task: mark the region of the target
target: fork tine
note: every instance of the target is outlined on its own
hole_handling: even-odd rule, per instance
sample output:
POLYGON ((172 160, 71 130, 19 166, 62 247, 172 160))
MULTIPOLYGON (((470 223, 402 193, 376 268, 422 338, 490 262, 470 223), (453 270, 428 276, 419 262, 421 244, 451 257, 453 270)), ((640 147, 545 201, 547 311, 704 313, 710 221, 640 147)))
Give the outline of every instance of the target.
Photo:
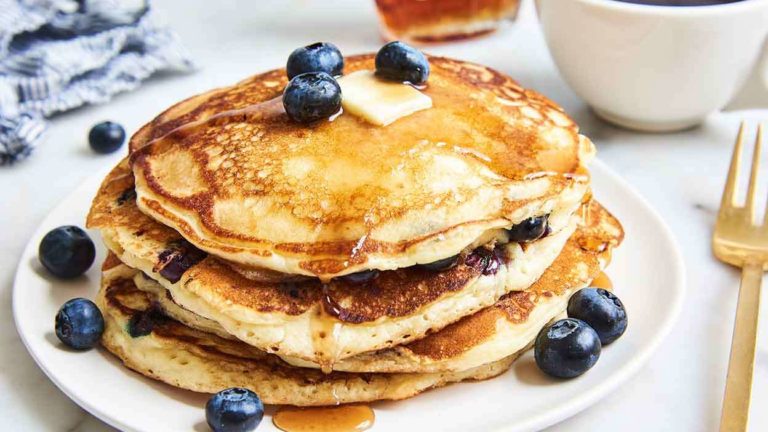
POLYGON ((732 156, 729 170, 725 186, 722 197, 720 208, 721 213, 729 208, 733 207, 736 189, 740 168, 740 162, 742 149, 743 137, 746 123, 742 122, 738 133, 732 156))
POLYGON ((754 221, 755 217, 754 211, 754 207, 756 195, 757 183, 759 175, 760 157, 761 156, 762 126, 758 125, 758 131, 754 147, 753 154, 750 177, 748 188, 746 205, 747 213, 750 217, 750 221, 754 221))
MULTIPOLYGON (((755 144, 755 151, 760 151, 762 144, 763 126, 762 122, 758 124, 756 139, 755 144)), ((762 225, 768 228, 768 202, 767 202, 764 216, 762 225)))

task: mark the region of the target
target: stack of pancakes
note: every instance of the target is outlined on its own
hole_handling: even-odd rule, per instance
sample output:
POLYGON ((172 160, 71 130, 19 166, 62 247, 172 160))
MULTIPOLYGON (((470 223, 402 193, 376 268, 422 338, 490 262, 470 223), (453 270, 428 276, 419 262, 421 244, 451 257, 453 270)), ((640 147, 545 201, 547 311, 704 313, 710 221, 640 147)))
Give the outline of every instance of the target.
MULTIPOLYGON (((130 155, 106 177, 89 213, 88 226, 99 229, 110 254, 103 266, 102 288, 97 299, 106 319, 103 345, 129 367, 145 375, 193 391, 213 393, 229 387, 248 387, 266 403, 306 406, 405 398, 446 383, 493 377, 505 371, 531 344, 539 331, 565 310, 569 296, 600 274, 623 235, 619 222, 592 199, 587 164, 595 149, 559 107, 537 93, 522 89, 511 79, 483 66, 430 56, 432 72, 425 93, 432 98, 433 107, 402 118, 383 128, 344 112, 332 121, 303 125, 289 121, 278 99, 287 81, 281 69, 179 102, 140 130, 130 141, 130 155), (528 241, 510 241, 509 229, 543 216, 547 222, 545 235, 528 241)), ((345 72, 374 68, 372 55, 347 57, 345 72)))

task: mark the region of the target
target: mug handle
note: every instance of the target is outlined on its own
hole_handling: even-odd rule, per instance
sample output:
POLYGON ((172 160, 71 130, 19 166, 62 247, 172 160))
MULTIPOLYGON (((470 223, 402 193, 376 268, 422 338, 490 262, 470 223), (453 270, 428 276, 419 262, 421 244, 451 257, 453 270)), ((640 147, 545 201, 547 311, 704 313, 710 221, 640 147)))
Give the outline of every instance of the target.
POLYGON ((756 108, 768 108, 768 39, 764 42, 762 53, 754 69, 742 87, 724 109, 728 111, 733 110, 756 108))

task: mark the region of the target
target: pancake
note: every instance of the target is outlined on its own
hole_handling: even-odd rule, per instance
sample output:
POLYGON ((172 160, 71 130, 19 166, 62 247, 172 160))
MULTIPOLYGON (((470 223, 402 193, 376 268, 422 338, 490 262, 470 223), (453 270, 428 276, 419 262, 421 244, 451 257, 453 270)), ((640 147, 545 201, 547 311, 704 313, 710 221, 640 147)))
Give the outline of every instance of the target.
MULTIPOLYGON (((613 248, 619 245, 623 237, 621 226, 615 218, 594 201, 586 213, 586 219, 569 240, 556 260, 528 290, 509 293, 493 305, 427 336, 420 340, 385 350, 361 354, 336 362, 333 370, 357 372, 396 372, 425 373, 467 370, 489 362, 500 360, 523 349, 530 344, 543 326, 564 312, 571 294, 588 285, 608 263, 613 248)), ((138 288, 149 293, 167 315, 193 328, 232 338, 218 323, 201 317, 179 306, 161 285, 137 271, 135 282, 138 288)), ((281 355, 284 361, 297 366, 316 368, 320 365, 281 355)))
POLYGON ((572 215, 569 225, 539 240, 525 244, 509 243, 463 251, 455 267, 442 271, 431 271, 417 266, 381 272, 378 277, 359 285, 342 278, 323 285, 318 279, 284 282, 267 282, 249 279, 237 272, 226 262, 199 250, 184 240, 178 232, 155 221, 137 209, 133 191, 133 177, 125 161, 116 167, 103 183, 89 215, 87 226, 100 229, 107 247, 125 263, 143 272, 169 290, 175 302, 197 315, 216 322, 230 334, 262 350, 323 365, 326 369, 339 360, 365 352, 387 348, 413 341, 493 304, 507 292, 527 289, 549 267, 575 228, 580 215, 572 215))
POLYGON ((264 403, 303 406, 334 405, 344 403, 405 399, 429 389, 465 380, 480 380, 497 376, 508 369, 517 356, 513 356, 463 372, 422 374, 360 374, 340 372, 325 374, 317 370, 289 366, 277 357, 240 342, 224 339, 212 334, 195 330, 164 316, 154 308, 147 294, 137 289, 131 279, 125 279, 121 273, 126 267, 113 273, 106 268, 101 289, 96 300, 105 317, 105 329, 101 344, 120 359, 128 367, 150 378, 165 382, 173 386, 197 392, 215 393, 229 387, 246 387, 256 392, 264 403))
MULTIPOLYGON (((592 144, 557 105, 533 91, 523 89, 509 77, 477 64, 430 56, 431 74, 424 92, 433 100, 433 107, 408 115, 385 127, 374 126, 347 112, 329 121, 307 125, 290 122, 279 99, 287 80, 283 69, 260 74, 234 85, 183 101, 142 128, 130 141, 139 207, 151 217, 171 227, 198 248, 235 263, 287 273, 318 277, 324 280, 369 269, 389 270, 434 262, 501 236, 505 230, 530 217, 549 215, 553 230, 565 228, 588 188, 589 179, 585 164, 595 152, 592 144)), ((373 55, 345 57, 345 73, 374 68, 373 55)))

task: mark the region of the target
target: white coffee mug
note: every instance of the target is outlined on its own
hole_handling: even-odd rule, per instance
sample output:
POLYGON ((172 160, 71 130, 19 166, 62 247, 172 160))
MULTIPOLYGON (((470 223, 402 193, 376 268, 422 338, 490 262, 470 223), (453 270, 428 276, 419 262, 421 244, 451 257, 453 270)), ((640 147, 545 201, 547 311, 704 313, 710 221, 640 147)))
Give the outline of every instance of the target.
POLYGON ((683 129, 700 123, 707 115, 724 107, 740 88, 753 69, 760 63, 763 84, 768 86, 768 64, 758 61, 768 45, 768 0, 750 0, 711 6, 653 6, 628 3, 615 0, 537 0, 538 13, 549 49, 563 77, 578 95, 587 101, 597 114, 610 122, 633 129, 651 131, 669 131, 683 129))

